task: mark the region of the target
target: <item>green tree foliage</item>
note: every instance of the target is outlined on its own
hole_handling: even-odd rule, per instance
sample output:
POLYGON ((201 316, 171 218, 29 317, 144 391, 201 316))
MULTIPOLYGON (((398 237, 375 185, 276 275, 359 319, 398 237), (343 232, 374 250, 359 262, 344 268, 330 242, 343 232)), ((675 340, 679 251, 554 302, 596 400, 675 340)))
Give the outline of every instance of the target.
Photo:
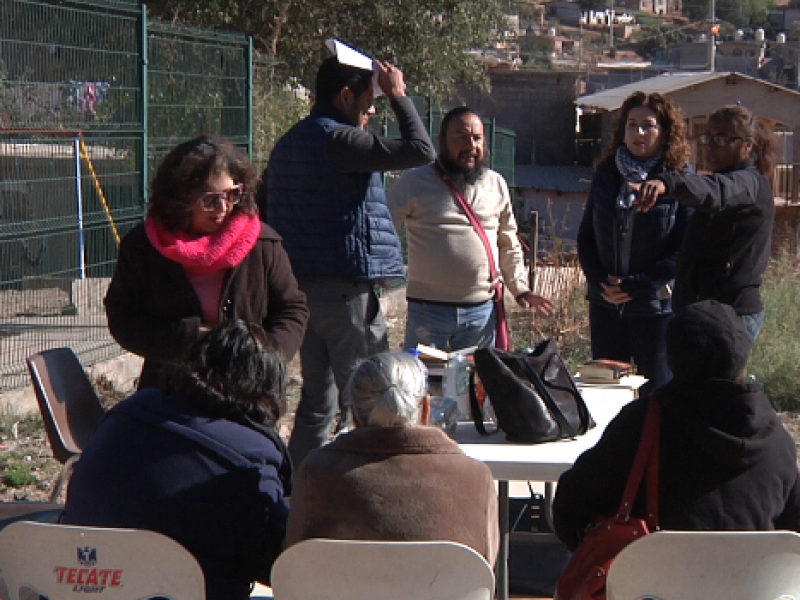
POLYGON ((657 27, 640 30, 634 37, 636 44, 636 52, 642 56, 653 58, 655 57, 659 48, 664 48, 684 43, 687 39, 686 33, 678 29, 673 29, 659 25, 657 27))
POLYGON ((579 5, 583 11, 588 11, 592 10, 597 11, 602 11, 610 7, 610 3, 606 0, 578 0, 579 5))
MULTIPOLYGON (((761 26, 766 20, 767 11, 775 6, 775 0, 715 0, 715 11, 717 19, 733 23, 736 27, 755 26, 761 26)), ((694 0, 690 3, 684 3, 684 15, 693 19, 702 19, 709 16, 709 0, 694 0)))
POLYGON ((38 481, 31 471, 30 467, 21 462, 12 464, 8 467, 3 476, 2 483, 7 486, 13 488, 19 488, 35 484, 38 481))
POLYGON ((683 2, 683 15, 695 20, 703 19, 709 16, 709 0, 693 0, 690 2, 683 2))
POLYGON ((541 4, 532 0, 513 0, 508 3, 508 14, 517 14, 521 19, 536 20, 540 19, 545 10, 541 4))
POLYGON ((154 0, 147 2, 152 17, 205 27, 240 31, 253 37, 257 48, 272 54, 285 65, 287 76, 292 75, 310 87, 320 61, 330 54, 323 44, 326 38, 335 37, 376 57, 393 62, 405 72, 409 94, 427 95, 440 100, 450 96, 457 80, 485 83, 486 77, 482 67, 465 51, 485 48, 506 28, 501 0, 174 0, 154 0))
POLYGON ((276 78, 271 64, 257 65, 254 74, 254 110, 256 116, 253 123, 253 154, 251 158, 256 165, 259 173, 265 168, 271 150, 280 137, 293 125, 308 114, 310 107, 302 92, 287 82, 283 82, 276 78))

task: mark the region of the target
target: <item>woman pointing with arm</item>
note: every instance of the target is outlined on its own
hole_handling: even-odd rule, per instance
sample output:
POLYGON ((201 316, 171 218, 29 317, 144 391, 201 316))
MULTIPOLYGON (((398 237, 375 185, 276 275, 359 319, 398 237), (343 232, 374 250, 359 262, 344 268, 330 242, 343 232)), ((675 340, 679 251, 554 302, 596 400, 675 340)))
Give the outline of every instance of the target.
POLYGON ((771 237, 775 214, 774 197, 770 181, 775 163, 776 145, 772 131, 749 110, 740 106, 726 106, 711 115, 707 131, 699 138, 710 174, 665 173, 656 175, 642 184, 631 186, 639 192, 638 203, 641 212, 649 212, 661 196, 667 195, 696 210, 689 224, 678 260, 678 270, 673 301, 676 309, 706 299, 713 299, 732 306, 744 323, 751 343, 755 342, 764 322, 764 307, 760 291, 771 250, 771 237))

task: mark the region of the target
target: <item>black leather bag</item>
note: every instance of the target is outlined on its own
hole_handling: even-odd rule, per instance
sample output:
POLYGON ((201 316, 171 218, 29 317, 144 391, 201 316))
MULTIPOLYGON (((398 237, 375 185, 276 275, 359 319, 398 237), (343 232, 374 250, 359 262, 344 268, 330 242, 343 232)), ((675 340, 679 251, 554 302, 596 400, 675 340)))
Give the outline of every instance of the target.
MULTIPOLYGON (((557 343, 552 339, 540 343, 533 351, 513 353, 493 348, 477 349, 474 355, 475 370, 495 412, 498 427, 505 432, 508 440, 517 443, 540 443, 576 437, 585 433, 595 425, 586 405, 559 353, 557 343)), ((483 421, 483 413, 473 383, 470 387, 470 396, 474 423, 480 433, 487 434, 483 421)))

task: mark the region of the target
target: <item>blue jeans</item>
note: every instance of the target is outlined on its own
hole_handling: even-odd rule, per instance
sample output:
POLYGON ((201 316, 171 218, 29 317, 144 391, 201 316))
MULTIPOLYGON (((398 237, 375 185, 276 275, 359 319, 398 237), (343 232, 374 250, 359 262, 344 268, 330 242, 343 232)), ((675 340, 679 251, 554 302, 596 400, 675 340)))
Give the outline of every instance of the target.
POLYGON ((341 410, 344 419, 349 416, 339 396, 359 360, 380 352, 388 351, 388 337, 378 297, 370 283, 350 283, 331 280, 299 280, 300 289, 306 293, 310 318, 300 351, 303 385, 292 434, 288 445, 294 468, 298 468, 309 452, 325 444, 329 439, 335 418, 341 410))
POLYGON ((751 346, 755 343, 765 322, 765 310, 758 313, 746 315, 739 315, 744 325, 748 338, 750 341, 751 346))
POLYGON ((450 306, 413 300, 408 302, 408 312, 404 348, 414 348, 419 343, 440 349, 453 351, 474 346, 487 347, 494 344, 496 325, 496 308, 493 300, 474 306, 450 306))

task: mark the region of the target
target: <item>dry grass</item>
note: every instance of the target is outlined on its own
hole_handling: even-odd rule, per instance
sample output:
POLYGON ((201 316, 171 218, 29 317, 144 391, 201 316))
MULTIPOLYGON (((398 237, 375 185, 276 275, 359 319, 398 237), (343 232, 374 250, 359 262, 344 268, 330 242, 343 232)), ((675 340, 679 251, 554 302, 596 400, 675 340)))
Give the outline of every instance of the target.
POLYGON ((585 299, 585 279, 576 258, 564 258, 555 253, 553 260, 547 264, 536 266, 534 291, 554 301, 557 307, 556 314, 552 317, 538 317, 531 311, 519 308, 512 300, 507 299, 506 306, 510 308, 509 318, 512 335, 512 347, 517 348, 532 346, 545 339, 554 338, 558 341, 562 355, 569 364, 574 367, 586 360, 589 352, 588 308, 585 299))
POLYGON ((800 264, 796 258, 783 253, 771 261, 765 276, 763 293, 766 315, 765 325, 753 349, 747 371, 764 384, 765 389, 777 410, 798 410, 800 406, 800 312, 797 299, 800 291, 800 264))

